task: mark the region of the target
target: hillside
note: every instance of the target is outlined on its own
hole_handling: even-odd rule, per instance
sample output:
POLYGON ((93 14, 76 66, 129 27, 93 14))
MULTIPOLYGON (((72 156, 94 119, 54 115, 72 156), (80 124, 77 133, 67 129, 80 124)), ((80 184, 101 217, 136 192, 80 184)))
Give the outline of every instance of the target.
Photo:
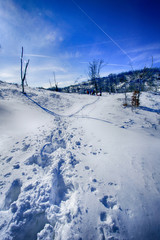
MULTIPOLYGON (((0 82, 0 197, 0 239, 5 240, 84 240, 132 240, 154 240, 160 239, 160 167, 159 162, 160 150, 159 146, 160 138, 160 107, 159 94, 148 92, 141 93, 140 108, 123 107, 124 93, 110 94, 105 93, 102 97, 87 95, 62 93, 26 87, 27 95, 21 94, 21 86, 0 82)), ((127 97, 131 97, 130 92, 127 97)))
MULTIPOLYGON (((95 91, 95 83, 96 83, 98 91, 99 92, 120 93, 124 93, 125 91, 129 92, 133 91, 137 89, 139 84, 139 81, 141 81, 141 90, 144 91, 155 91, 159 90, 160 92, 160 69, 158 68, 143 68, 145 69, 118 73, 120 74, 111 74, 106 77, 101 78, 97 78, 93 81, 89 80, 88 81, 77 84, 62 88, 58 88, 60 92, 73 93, 87 93, 87 91, 91 93, 91 92, 95 91)), ((49 88, 49 90, 55 90, 54 86, 53 88, 49 88)))

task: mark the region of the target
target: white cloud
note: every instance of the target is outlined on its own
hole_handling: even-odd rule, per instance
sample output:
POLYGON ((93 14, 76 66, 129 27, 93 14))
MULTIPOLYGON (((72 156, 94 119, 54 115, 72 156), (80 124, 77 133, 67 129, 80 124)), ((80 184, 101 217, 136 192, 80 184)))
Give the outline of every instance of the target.
POLYGON ((46 48, 48 46, 55 46, 63 41, 64 37, 60 29, 56 27, 53 23, 49 23, 42 17, 35 12, 29 12, 19 7, 16 3, 11 0, 7 0, 3 1, 0 1, 0 19, 1 25, 0 23, 1 40, 2 48, 7 52, 12 51, 19 49, 22 45, 29 50, 36 49, 46 48))
POLYGON ((20 81, 20 66, 16 65, 9 65, 5 67, 1 67, 0 70, 0 80, 9 82, 13 82, 15 83, 20 81))
POLYGON ((11 73, 3 72, 0 74, 0 78, 3 79, 9 79, 13 78, 13 74, 11 73))
POLYGON ((157 50, 159 49, 160 51, 160 44, 158 43, 153 43, 155 44, 150 44, 145 46, 136 48, 129 50, 127 51, 130 53, 146 52, 148 51, 157 50))
POLYGON ((24 54, 24 56, 26 56, 38 58, 54 58, 56 57, 46 55, 38 54, 34 54, 30 53, 32 54, 29 53, 28 54, 24 54))
POLYGON ((157 54, 157 50, 160 50, 160 44, 158 43, 154 43, 152 44, 145 45, 134 49, 132 49, 128 51, 131 55, 132 53, 132 65, 134 65, 134 68, 143 68, 145 66, 151 67, 152 63, 152 56, 153 58, 153 68, 155 64, 160 62, 160 54, 157 54))
POLYGON ((73 52, 67 51, 62 54, 59 54, 59 57, 62 59, 73 59, 71 58, 75 59, 73 58, 79 58, 83 55, 78 51, 74 51, 76 52, 71 51, 73 52))
POLYGON ((48 33, 45 37, 46 40, 50 42, 54 42, 56 39, 56 34, 57 36, 56 32, 52 32, 48 33))
POLYGON ((132 61, 136 63, 137 62, 142 62, 143 60, 144 63, 149 60, 152 61, 152 55, 151 55, 146 52, 142 52, 144 53, 139 54, 134 57, 132 57, 132 61))
POLYGON ((55 64, 51 65, 49 65, 45 64, 47 65, 32 66, 30 67, 30 71, 31 73, 36 72, 36 73, 38 72, 47 71, 53 73, 53 71, 57 72, 61 72, 66 73, 67 71, 67 69, 63 68, 64 67, 53 65, 55 64))
POLYGON ((79 62, 82 64, 89 64, 89 62, 83 61, 79 62))
MULTIPOLYGON (((60 60, 63 56, 57 56, 56 52, 60 43, 65 39, 61 31, 61 29, 55 26, 54 23, 50 23, 46 22, 46 18, 43 18, 46 13, 45 10, 43 13, 39 14, 38 10, 34 9, 35 11, 28 12, 19 6, 16 1, 8 0, 4 1, 0 0, 0 31, 1 35, 0 44, 3 47, 0 50, 1 58, 0 75, 0 79, 6 81, 12 82, 16 82, 20 83, 20 61, 21 47, 24 46, 24 60, 29 57, 30 61, 27 73, 27 78, 30 82, 30 84, 41 86, 43 82, 48 81, 49 76, 53 73, 53 71, 61 73, 67 72, 67 68, 59 64, 60 60), (54 51, 54 57, 49 55, 54 51), (17 64, 15 67, 15 62, 17 64)), ((52 15, 48 12, 47 14, 52 15)))
POLYGON ((116 66, 121 67, 129 67, 129 65, 119 64, 111 64, 109 63, 105 65, 109 66, 113 66, 118 67, 116 66))
POLYGON ((153 57, 153 64, 156 63, 160 63, 160 54, 155 54, 153 57))

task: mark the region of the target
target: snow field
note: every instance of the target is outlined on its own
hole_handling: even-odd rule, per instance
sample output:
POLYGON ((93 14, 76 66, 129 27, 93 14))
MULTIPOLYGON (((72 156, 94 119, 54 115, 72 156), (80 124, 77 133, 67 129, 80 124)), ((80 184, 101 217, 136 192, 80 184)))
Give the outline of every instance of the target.
POLYGON ((0 227, 1 239, 26 240, 30 239, 45 240, 60 240, 123 239, 160 239, 160 220, 159 216, 160 204, 160 173, 159 158, 160 154, 159 143, 159 114, 160 105, 158 100, 159 96, 149 93, 143 93, 141 97, 141 105, 140 109, 123 108, 123 94, 105 95, 100 98, 95 96, 56 93, 47 91, 27 88, 27 96, 22 95, 18 86, 2 83, 0 87, 0 129, 1 133, 0 146, 0 167, 1 171, 0 178, 0 227))

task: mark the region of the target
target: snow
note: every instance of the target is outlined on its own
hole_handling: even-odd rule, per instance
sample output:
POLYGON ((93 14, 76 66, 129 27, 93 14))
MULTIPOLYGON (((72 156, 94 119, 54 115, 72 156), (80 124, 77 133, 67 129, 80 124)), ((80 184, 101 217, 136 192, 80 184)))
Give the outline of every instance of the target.
MULTIPOLYGON (((137 239, 160 239, 160 150, 159 146, 160 140, 160 106, 159 95, 149 92, 141 94, 141 104, 139 108, 123 107, 124 95, 120 94, 109 95, 104 93, 102 97, 76 94, 57 93, 40 89, 26 88, 27 95, 22 95, 20 86, 0 82, 0 194, 0 239, 5 240, 37 240, 72 240, 137 239)), ((128 93, 128 98, 132 97, 128 93)))

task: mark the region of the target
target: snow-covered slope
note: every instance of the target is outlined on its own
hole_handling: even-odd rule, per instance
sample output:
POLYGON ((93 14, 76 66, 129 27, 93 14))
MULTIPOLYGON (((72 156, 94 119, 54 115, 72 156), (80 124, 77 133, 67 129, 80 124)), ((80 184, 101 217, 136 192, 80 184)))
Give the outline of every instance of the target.
POLYGON ((141 97, 141 106, 137 109, 123 108, 123 94, 105 95, 101 97, 84 95, 59 93, 27 88, 27 95, 23 95, 19 86, 4 83, 0 83, 0 218, 0 240, 52 240, 71 240, 137 239, 160 239, 160 132, 160 105, 159 96, 151 93, 143 93, 141 97))

